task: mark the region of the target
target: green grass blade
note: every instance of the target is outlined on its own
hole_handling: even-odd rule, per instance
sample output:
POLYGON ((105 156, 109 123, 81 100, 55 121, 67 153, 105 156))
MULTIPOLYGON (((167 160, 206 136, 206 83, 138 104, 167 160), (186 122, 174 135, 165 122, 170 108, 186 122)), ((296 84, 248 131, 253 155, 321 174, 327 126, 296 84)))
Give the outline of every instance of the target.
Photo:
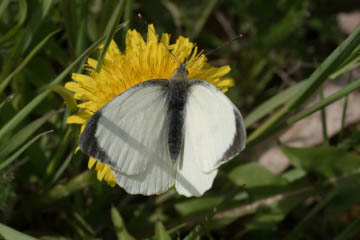
POLYGON ((6 240, 38 240, 35 238, 20 232, 3 224, 0 223, 0 235, 6 240))
POLYGON ((53 177, 50 181, 48 185, 49 186, 51 186, 57 182, 62 174, 64 173, 65 169, 66 169, 73 158, 74 153, 72 151, 65 160, 55 173, 53 177))
POLYGON ((98 73, 100 70, 102 65, 103 59, 105 56, 105 54, 112 40, 115 33, 115 30, 118 23, 119 22, 123 12, 124 12, 124 8, 126 0, 123 0, 119 2, 115 10, 114 11, 109 23, 107 26, 104 34, 106 37, 105 39, 103 48, 98 58, 98 60, 96 70, 98 73))
POLYGON ((78 109, 76 101, 72 92, 67 89, 61 85, 59 84, 55 84, 50 86, 47 88, 55 92, 61 96, 65 102, 70 112, 71 113, 75 112, 78 109))
POLYGON ((54 31, 45 37, 24 59, 12 73, 10 74, 1 82, 0 87, 0 94, 2 93, 13 77, 23 69, 29 62, 42 48, 47 42, 50 38, 52 38, 55 34, 59 32, 61 30, 58 30, 54 31))
POLYGON ((45 172, 47 177, 48 178, 53 175, 54 171, 55 173, 56 168, 62 160, 64 153, 68 147, 69 144, 71 139, 74 137, 73 132, 73 128, 71 127, 69 127, 66 132, 64 136, 60 146, 58 148, 55 155, 54 156, 51 160, 45 172))
MULTIPOLYGON (((344 88, 333 94, 328 97, 319 103, 318 103, 293 116, 273 127, 262 136, 265 138, 274 134, 282 129, 283 129, 312 114, 315 112, 320 110, 336 101, 337 101, 346 96, 352 92, 360 88, 360 80, 356 80, 358 81, 353 82, 344 88)), ((257 139, 253 140, 249 140, 247 143, 247 146, 253 146, 257 141, 257 139)))
POLYGON ((270 118, 249 136, 248 141, 253 142, 259 141, 259 139, 264 140, 266 136, 270 135, 265 133, 270 130, 273 126, 283 119, 288 113, 289 111, 294 110, 307 100, 307 98, 311 96, 332 73, 336 71, 347 58, 360 44, 360 28, 359 28, 351 34, 342 44, 336 48, 314 72, 309 78, 309 85, 305 88, 300 91, 292 100, 279 111, 270 118))
POLYGON ((11 119, 0 129, 0 139, 1 139, 9 133, 24 119, 46 98, 50 91, 51 90, 47 90, 40 94, 32 100, 22 109, 11 119))
MULTIPOLYGON (((27 4, 26 0, 20 0, 19 2, 20 14, 20 18, 17 24, 13 27, 5 34, 0 38, 0 45, 9 40, 17 33, 24 23, 26 19, 27 15, 27 4)), ((1 5, 0 7, 1 9, 1 5)))
POLYGON ((34 37, 42 23, 46 22, 45 19, 54 1, 52 0, 40 0, 41 4, 38 5, 35 12, 31 13, 31 17, 28 24, 26 25, 25 30, 14 47, 12 53, 9 58, 5 63, 2 72, 0 76, 0 82, 2 82, 11 71, 28 48, 30 45, 34 37))
POLYGON ((307 88, 300 92, 298 96, 292 101, 290 103, 288 108, 293 109, 299 106, 319 88, 324 81, 328 79, 330 75, 338 69, 352 52, 360 45, 360 26, 342 43, 335 49, 315 71, 309 78, 311 85, 307 88))
POLYGON ((5 146, 0 146, 0 161, 1 163, 1 159, 5 159, 8 155, 14 151, 19 147, 25 143, 31 135, 32 135, 57 112, 53 112, 51 113, 46 115, 36 120, 35 120, 19 131, 13 136, 8 140, 6 142, 5 146))
POLYGON ((76 12, 75 1, 59 1, 60 8, 63 15, 64 26, 67 38, 67 40, 69 51, 72 55, 75 51, 73 50, 75 49, 76 41, 75 33, 77 29, 78 23, 76 17, 75 19, 76 12))
MULTIPOLYGON (((134 0, 126 0, 125 10, 124 15, 124 21, 130 21, 131 17, 132 17, 133 11, 134 0)), ((125 31, 123 32, 127 32, 127 31, 129 28, 129 26, 128 26, 124 29, 125 31)))
POLYGON ((14 97, 16 95, 13 94, 9 96, 4 99, 0 104, 0 109, 1 111, 2 107, 4 107, 6 103, 10 102, 14 97))
MULTIPOLYGON (((321 113, 322 130, 323 138, 323 144, 326 144, 326 146, 329 142, 327 130, 326 112, 326 108, 324 107, 320 109, 321 113)), ((320 100, 323 101, 324 101, 324 89, 325 88, 321 87, 320 94, 320 100)))
POLYGON ((155 224, 155 239, 160 240, 171 240, 171 239, 164 226, 160 221, 157 221, 155 224))
POLYGON ((111 215, 115 231, 116 231, 116 235, 118 240, 135 240, 135 238, 128 233, 125 227, 124 222, 120 214, 116 208, 112 206, 111 209, 111 215))
POLYGON ((355 49, 352 53, 347 59, 342 66, 339 67, 337 71, 333 73, 333 74, 329 77, 333 79, 342 74, 346 72, 348 72, 357 67, 360 65, 360 45, 359 47, 355 49))
POLYGON ((81 5, 80 16, 80 21, 78 26, 76 26, 76 32, 78 32, 75 49, 75 56, 79 56, 85 49, 85 45, 87 33, 88 19, 88 11, 87 13, 88 7, 88 0, 84 0, 81 5))
POLYGON ((302 119, 323 108, 339 100, 344 97, 345 97, 352 92, 360 88, 360 80, 358 80, 353 82, 344 88, 331 95, 319 103, 318 103, 298 114, 294 115, 294 116, 289 118, 286 122, 286 126, 289 126, 302 119))
POLYGON ((84 229, 89 233, 92 235, 95 235, 96 234, 94 229, 93 229, 89 223, 87 223, 85 219, 77 212, 74 213, 74 218, 79 222, 80 226, 84 229))
POLYGON ((336 240, 348 240, 353 239, 353 236, 360 231, 360 217, 358 217, 353 223, 346 227, 346 229, 340 234, 334 239, 336 240))
POLYGON ((10 2, 10 0, 2 0, 2 2, 0 4, 0 18, 2 17, 4 13, 7 9, 10 2))
POLYGON ((343 107, 343 109, 341 121, 341 132, 343 131, 345 127, 345 123, 347 111, 348 103, 348 96, 345 96, 343 107))
MULTIPOLYGON (((115 7, 116 9, 116 4, 120 1, 104 1, 102 5, 102 14, 100 15, 98 20, 96 24, 94 24, 92 28, 88 30, 90 31, 89 34, 93 35, 93 39, 96 35, 104 34, 104 32, 114 12, 115 7)), ((89 21, 90 23, 92 19, 89 19, 89 21)))
MULTIPOLYGON (((37 107, 41 102, 45 100, 45 99, 52 90, 45 90, 32 100, 22 109, 6 124, 0 130, 0 139, 1 139, 14 129, 17 125, 37 107)), ((57 84, 61 82, 72 70, 76 65, 92 52, 97 49, 98 45, 106 38, 103 36, 94 43, 85 51, 73 62, 57 77, 49 85, 57 84)), ((117 31, 124 27, 128 23, 125 23, 118 26, 117 31)))
POLYGON ((259 106, 253 111, 249 114, 248 114, 244 120, 246 128, 247 127, 249 127, 256 122, 261 119, 268 114, 272 112, 277 108, 287 102, 301 89, 305 88, 310 84, 310 80, 305 80, 279 93, 259 106))
POLYGON ((186 223, 181 223, 183 224, 180 224, 168 230, 168 232, 170 235, 175 233, 179 231, 181 229, 185 227, 186 227, 186 223))
MULTIPOLYGON (((347 113, 348 101, 349 98, 348 95, 346 95, 344 101, 342 115, 341 120, 341 124, 339 138, 339 142, 342 142, 343 137, 344 133, 345 123, 347 113)), ((352 75, 353 74, 349 73, 348 81, 348 84, 351 83, 352 79, 352 75)))
POLYGON ((22 147, 17 151, 10 157, 7 160, 3 161, 0 165, 0 171, 5 168, 14 161, 29 147, 38 139, 42 136, 54 131, 51 130, 38 135, 31 140, 29 141, 22 147))

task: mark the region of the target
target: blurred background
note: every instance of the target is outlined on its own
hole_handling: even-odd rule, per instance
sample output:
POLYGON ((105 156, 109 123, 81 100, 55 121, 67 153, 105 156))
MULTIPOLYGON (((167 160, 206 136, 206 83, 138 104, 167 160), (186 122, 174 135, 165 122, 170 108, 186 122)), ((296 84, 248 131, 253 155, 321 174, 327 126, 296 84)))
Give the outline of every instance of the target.
POLYGON ((13 239, 158 239, 360 239, 360 132, 359 83, 360 35, 356 29, 360 24, 360 2, 353 0, 280 0, 276 1, 242 0, 173 1, 167 0, 140 1, 80 0, 0 0, 0 238, 13 239), (249 141, 246 151, 221 168, 211 190, 199 198, 180 197, 173 189, 163 195, 148 197, 128 194, 117 185, 113 188, 97 180, 95 171, 87 168, 87 156, 81 152, 75 152, 80 126, 66 124, 66 118, 77 110, 70 93, 62 86, 71 79, 71 72, 83 72, 83 65, 89 56, 96 59, 99 55, 97 40, 108 34, 111 27, 130 19, 128 26, 118 31, 113 37, 122 50, 127 28, 133 28, 146 37, 147 26, 136 16, 139 12, 160 33, 170 33, 173 41, 180 35, 187 37, 207 52, 242 34, 242 38, 208 56, 209 62, 214 66, 231 65, 230 75, 237 84, 226 93, 238 107, 245 118, 249 141), (120 22, 111 22, 111 16, 120 10, 120 22))

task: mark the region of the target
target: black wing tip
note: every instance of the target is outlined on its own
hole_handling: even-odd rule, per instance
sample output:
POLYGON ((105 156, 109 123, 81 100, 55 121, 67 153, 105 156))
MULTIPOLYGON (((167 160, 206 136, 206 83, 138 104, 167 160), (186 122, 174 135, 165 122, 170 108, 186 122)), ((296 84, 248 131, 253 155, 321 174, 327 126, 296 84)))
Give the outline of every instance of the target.
POLYGON ((81 135, 80 134, 79 145, 80 149, 86 153, 90 154, 89 150, 91 150, 91 145, 93 145, 95 141, 97 145, 97 142, 95 136, 97 128, 97 124, 102 113, 96 112, 90 118, 86 124, 85 128, 81 135))
POLYGON ((82 134, 80 135, 79 144, 78 144, 81 150, 88 155, 105 164, 110 164, 110 162, 109 158, 106 153, 99 145, 95 135, 96 134, 97 126, 99 120, 101 116, 101 112, 97 110, 97 112, 93 114, 86 124, 85 128, 82 134))
POLYGON ((219 163, 225 162, 233 158, 245 149, 247 136, 246 135, 246 130, 244 124, 243 119, 239 111, 235 108, 234 110, 235 122, 236 132, 235 134, 232 142, 228 149, 225 152, 221 158, 220 157, 219 163))

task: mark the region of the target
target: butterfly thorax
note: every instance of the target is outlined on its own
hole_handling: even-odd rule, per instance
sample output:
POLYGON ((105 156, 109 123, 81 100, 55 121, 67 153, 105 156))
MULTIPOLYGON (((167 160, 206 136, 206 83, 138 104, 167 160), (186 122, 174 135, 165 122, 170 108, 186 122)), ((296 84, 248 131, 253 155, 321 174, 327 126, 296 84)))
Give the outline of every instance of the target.
POLYGON ((184 63, 182 63, 174 72, 173 76, 170 79, 170 83, 173 82, 182 82, 187 83, 188 81, 188 70, 186 68, 186 64, 184 63))

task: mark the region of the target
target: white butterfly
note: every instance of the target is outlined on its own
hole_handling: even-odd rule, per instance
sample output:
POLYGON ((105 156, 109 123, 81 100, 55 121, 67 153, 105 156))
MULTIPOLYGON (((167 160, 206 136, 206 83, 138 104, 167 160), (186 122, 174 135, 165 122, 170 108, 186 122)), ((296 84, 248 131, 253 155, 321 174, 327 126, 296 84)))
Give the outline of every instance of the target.
POLYGON ((174 186, 179 193, 186 196, 200 196, 211 187, 220 165, 230 160, 244 149, 246 141, 246 132, 241 114, 231 101, 218 89, 206 81, 195 79, 188 79, 188 72, 185 63, 181 63, 170 79, 156 79, 143 82, 123 92, 105 105, 90 118, 80 138, 79 145, 82 151, 105 164, 110 166, 118 184, 129 193, 148 195, 163 193, 174 186))

